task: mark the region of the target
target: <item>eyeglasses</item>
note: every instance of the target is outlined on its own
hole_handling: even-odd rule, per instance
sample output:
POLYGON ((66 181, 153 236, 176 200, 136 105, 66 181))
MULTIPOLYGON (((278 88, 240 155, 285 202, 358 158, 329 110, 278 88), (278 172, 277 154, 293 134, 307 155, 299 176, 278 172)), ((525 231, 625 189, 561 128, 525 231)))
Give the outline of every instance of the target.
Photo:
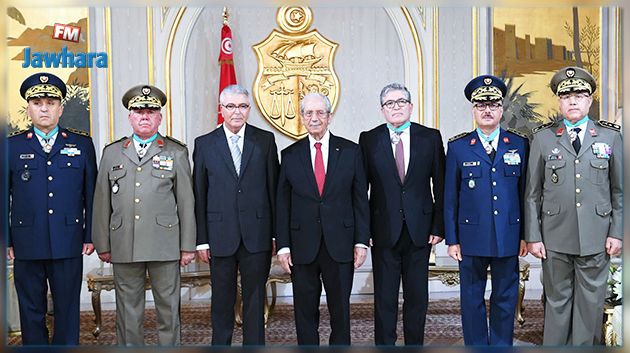
POLYGON ((382 106, 388 109, 392 110, 396 104, 399 108, 403 108, 406 106, 410 103, 410 101, 402 98, 401 99, 395 100, 389 100, 383 103, 382 106))
POLYGON ((493 103, 478 103, 474 104, 474 107, 479 111, 485 111, 487 107, 488 109, 489 107, 490 111, 495 111, 500 108, 502 108, 502 104, 500 103, 495 102, 493 103))
POLYGON ((567 101, 571 98, 575 98, 577 101, 581 101, 586 99, 590 96, 589 95, 585 93, 581 93, 577 94, 575 93, 571 93, 569 94, 564 94, 559 96, 559 99, 562 101, 567 101))
POLYGON ((226 105, 221 104, 227 111, 231 112, 235 110, 237 108, 241 111, 246 111, 251 106, 248 104, 242 104, 236 105, 231 103, 226 105))
POLYGON ((316 115, 321 118, 322 118, 328 115, 328 112, 323 110, 319 110, 315 111, 311 110, 306 110, 308 111, 304 111, 303 114, 305 117, 310 118, 316 115))

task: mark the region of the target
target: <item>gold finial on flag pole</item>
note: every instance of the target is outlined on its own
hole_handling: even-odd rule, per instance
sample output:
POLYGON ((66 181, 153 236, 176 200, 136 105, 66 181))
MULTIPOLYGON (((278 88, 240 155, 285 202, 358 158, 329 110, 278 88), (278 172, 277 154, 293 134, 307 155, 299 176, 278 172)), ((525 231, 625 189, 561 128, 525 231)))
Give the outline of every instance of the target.
POLYGON ((223 23, 224 25, 228 25, 229 14, 228 11, 227 7, 224 7, 223 10, 223 23))

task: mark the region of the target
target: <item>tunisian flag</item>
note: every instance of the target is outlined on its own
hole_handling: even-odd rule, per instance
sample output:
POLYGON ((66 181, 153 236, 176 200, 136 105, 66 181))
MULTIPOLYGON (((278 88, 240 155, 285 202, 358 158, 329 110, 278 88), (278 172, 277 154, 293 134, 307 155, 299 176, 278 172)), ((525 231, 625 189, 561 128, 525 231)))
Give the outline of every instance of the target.
MULTIPOLYGON (((228 24, 224 23, 221 32, 221 39, 220 54, 218 59, 220 67, 220 74, 219 95, 223 89, 228 86, 237 83, 233 63, 232 40, 232 33, 228 24)), ((220 106, 218 106, 218 125, 222 124, 224 120, 220 111, 220 106)))

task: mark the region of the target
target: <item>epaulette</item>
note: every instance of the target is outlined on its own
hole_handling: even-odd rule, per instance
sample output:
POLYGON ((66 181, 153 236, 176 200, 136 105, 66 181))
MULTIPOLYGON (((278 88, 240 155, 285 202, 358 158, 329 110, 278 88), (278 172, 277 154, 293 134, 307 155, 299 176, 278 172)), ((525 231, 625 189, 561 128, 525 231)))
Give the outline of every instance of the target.
POLYGON ((621 126, 604 120, 600 120, 596 122, 599 126, 605 127, 616 131, 620 131, 621 130, 621 126))
POLYGON ((90 137, 89 133, 84 131, 72 128, 67 128, 65 129, 73 133, 84 136, 89 137, 90 137))
POLYGON ((115 141, 111 142, 107 144, 106 144, 104 148, 106 148, 117 143, 122 141, 128 138, 125 136, 115 141))
POLYGON ((532 134, 534 134, 542 130, 549 128, 555 124, 555 122, 548 122, 532 129, 532 134))
POLYGON ((11 137, 19 135, 28 131, 28 129, 21 129, 23 130, 18 130, 10 133, 8 136, 9 137, 11 137))
POLYGON ((469 134, 469 132, 465 132, 461 133, 450 138, 448 141, 451 142, 461 138, 469 134))
POLYGON ((182 147, 186 147, 186 144, 170 136, 164 136, 168 139, 182 146, 182 147))
POLYGON ((510 128, 508 128, 507 131, 520 137, 527 139, 529 137, 526 134, 516 129, 510 128))

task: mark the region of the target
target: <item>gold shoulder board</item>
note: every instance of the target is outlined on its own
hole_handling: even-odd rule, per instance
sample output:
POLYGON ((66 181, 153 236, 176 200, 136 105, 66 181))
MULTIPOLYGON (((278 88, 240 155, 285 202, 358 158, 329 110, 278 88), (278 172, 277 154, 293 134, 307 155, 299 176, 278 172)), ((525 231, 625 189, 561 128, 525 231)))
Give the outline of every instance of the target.
POLYGON ((462 133, 461 133, 450 138, 449 141, 450 142, 454 141, 463 137, 469 134, 469 132, 464 132, 462 133))
POLYGON ((184 147, 186 147, 186 144, 170 136, 165 136, 168 140, 172 141, 184 147))
POLYGON ((548 128, 554 125, 554 122, 548 122, 532 129, 532 133, 536 133, 543 130, 548 128))
POLYGON ((26 132, 28 131, 28 129, 24 129, 22 130, 18 130, 10 133, 9 136, 10 137, 16 136, 26 132))
POLYGON ((88 137, 90 136, 89 133, 84 131, 72 128, 65 128, 69 131, 73 133, 88 137))
POLYGON ((526 139, 529 137, 524 133, 516 129, 510 128, 508 128, 507 131, 511 132, 511 133, 526 139))

